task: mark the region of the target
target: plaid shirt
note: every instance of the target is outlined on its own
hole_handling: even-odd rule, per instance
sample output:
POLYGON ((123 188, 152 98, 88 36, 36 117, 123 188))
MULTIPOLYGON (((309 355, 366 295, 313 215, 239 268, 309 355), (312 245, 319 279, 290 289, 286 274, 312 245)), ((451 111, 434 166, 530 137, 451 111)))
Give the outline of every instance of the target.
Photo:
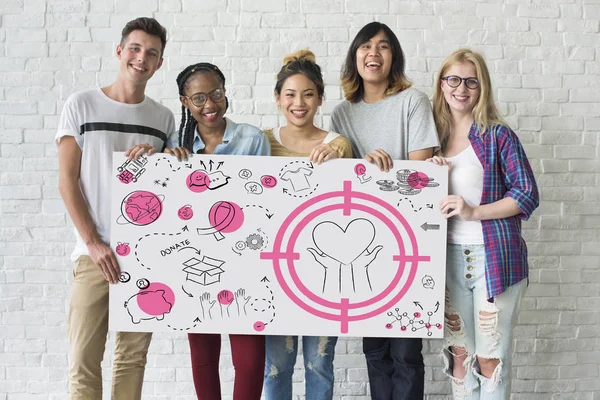
POLYGON ((521 235, 521 220, 527 220, 540 203, 536 181, 523 148, 516 134, 509 128, 503 125, 496 125, 482 134, 474 123, 468 136, 472 146, 484 169, 483 185, 481 205, 488 204, 509 197, 516 201, 520 214, 513 217, 481 221, 486 255, 486 279, 488 298, 490 299, 502 293, 509 287, 528 277, 527 247, 521 235))

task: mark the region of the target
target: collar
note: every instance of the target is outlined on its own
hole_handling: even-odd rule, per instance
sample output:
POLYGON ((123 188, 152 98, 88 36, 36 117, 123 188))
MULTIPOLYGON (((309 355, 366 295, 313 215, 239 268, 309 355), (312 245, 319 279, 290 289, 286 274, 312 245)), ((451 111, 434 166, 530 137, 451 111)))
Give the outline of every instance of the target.
MULTIPOLYGON (((226 125, 224 135, 222 141, 223 144, 228 144, 233 138, 237 128, 237 124, 231 120, 224 116, 224 118, 226 125)), ((194 152, 205 149, 205 144, 202 140, 200 136, 196 127, 194 134, 194 152)))
POLYGON ((471 138, 476 138, 483 139, 483 136, 487 134, 489 130, 490 129, 487 129, 483 132, 481 132, 478 125, 477 125, 475 121, 474 121, 469 131, 468 137, 471 138))

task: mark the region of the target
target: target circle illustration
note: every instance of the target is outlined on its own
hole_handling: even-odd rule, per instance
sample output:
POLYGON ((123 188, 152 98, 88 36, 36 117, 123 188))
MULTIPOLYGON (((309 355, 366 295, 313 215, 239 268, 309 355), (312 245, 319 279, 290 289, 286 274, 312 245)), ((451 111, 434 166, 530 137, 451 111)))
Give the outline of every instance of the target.
POLYGON ((397 209, 375 196, 352 190, 352 182, 344 181, 342 190, 325 193, 314 197, 299 205, 285 220, 280 227, 274 240, 271 251, 261 252, 261 259, 271 260, 278 283, 286 295, 297 305, 305 311, 320 318, 340 322, 340 333, 348 333, 349 322, 365 320, 383 314, 402 299, 413 283, 420 263, 430 261, 430 256, 420 254, 416 236, 408 222, 397 209), (341 210, 344 217, 354 217, 353 213, 368 214, 371 220, 376 220, 387 228, 395 243, 391 258, 383 261, 394 265, 395 273, 392 278, 379 293, 372 292, 371 297, 354 301, 340 294, 339 300, 329 300, 308 288, 298 274, 296 264, 301 258, 301 252, 297 243, 300 236, 310 223, 320 220, 329 213, 339 214, 341 210))

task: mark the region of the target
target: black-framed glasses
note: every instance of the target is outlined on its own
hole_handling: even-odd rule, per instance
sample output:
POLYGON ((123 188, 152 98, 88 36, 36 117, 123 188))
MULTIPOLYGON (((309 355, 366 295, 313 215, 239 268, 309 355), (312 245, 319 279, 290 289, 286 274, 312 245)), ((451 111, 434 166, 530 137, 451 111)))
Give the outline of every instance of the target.
POLYGON ((477 78, 475 77, 460 78, 462 77, 451 75, 453 76, 447 76, 440 78, 447 83, 450 87, 455 88, 459 87, 462 83, 464 81, 467 88, 473 90, 479 88, 479 82, 477 78))
POLYGON ((190 99, 193 104, 197 107, 201 107, 205 104, 209 96, 213 102, 218 102, 222 101, 225 97, 225 93, 223 88, 216 88, 207 94, 202 92, 196 93, 190 96, 183 96, 186 98, 190 99))

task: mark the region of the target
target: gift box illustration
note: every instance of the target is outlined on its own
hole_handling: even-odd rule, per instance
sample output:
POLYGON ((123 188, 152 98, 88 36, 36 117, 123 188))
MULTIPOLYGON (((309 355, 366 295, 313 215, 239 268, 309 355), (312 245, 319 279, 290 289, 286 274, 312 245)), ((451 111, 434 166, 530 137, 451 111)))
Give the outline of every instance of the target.
POLYGON ((226 262, 206 256, 203 256, 199 258, 193 257, 184 262, 185 268, 182 270, 187 273, 186 280, 191 281, 204 286, 219 282, 221 274, 225 272, 221 267, 226 262))

